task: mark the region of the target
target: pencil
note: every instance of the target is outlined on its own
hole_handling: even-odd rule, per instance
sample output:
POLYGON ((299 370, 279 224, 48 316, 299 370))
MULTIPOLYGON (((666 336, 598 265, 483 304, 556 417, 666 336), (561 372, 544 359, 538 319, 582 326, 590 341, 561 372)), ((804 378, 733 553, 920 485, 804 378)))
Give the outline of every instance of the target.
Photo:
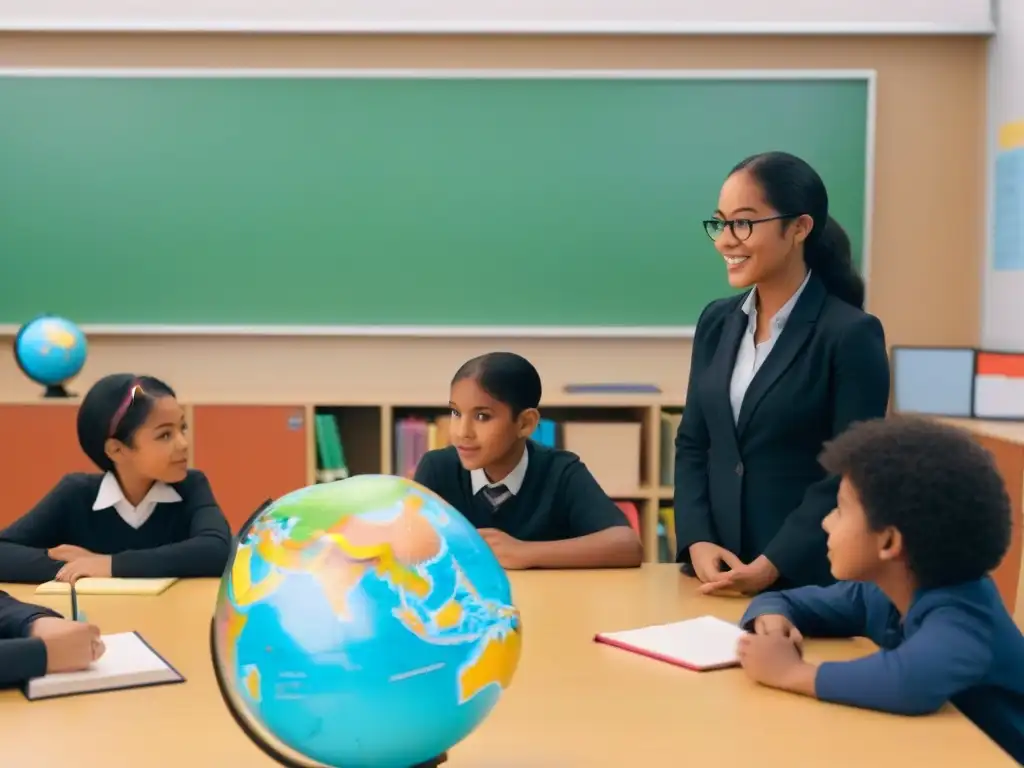
POLYGON ((78 621, 79 619, 76 589, 74 583, 70 583, 70 595, 71 603, 72 621, 78 621))

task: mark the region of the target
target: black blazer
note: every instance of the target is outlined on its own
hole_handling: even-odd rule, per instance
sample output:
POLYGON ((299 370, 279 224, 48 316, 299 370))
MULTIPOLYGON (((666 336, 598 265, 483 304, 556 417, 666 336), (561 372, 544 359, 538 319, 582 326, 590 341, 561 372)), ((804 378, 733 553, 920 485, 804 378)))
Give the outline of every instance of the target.
POLYGON ((781 573, 777 587, 832 583, 821 521, 835 506, 839 478, 827 477, 817 460, 825 442, 843 432, 852 422, 885 416, 889 399, 890 373, 883 327, 877 318, 827 293, 822 283, 812 274, 767 359, 755 375, 744 397, 737 424, 731 407, 730 384, 736 356, 749 317, 740 308, 747 294, 714 301, 701 313, 694 336, 689 383, 682 419, 676 438, 675 494, 674 503, 679 562, 689 562, 688 547, 705 540, 726 548, 748 563, 763 553, 781 573))

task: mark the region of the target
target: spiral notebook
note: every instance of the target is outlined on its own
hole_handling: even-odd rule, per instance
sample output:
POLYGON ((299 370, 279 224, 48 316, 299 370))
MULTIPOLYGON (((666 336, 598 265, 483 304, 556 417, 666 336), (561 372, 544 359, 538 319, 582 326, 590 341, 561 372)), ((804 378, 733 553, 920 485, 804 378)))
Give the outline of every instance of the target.
POLYGON ((23 690, 25 697, 31 701, 80 694, 101 692, 185 682, 185 678, 161 656, 135 631, 102 636, 106 649, 103 655, 87 669, 82 671, 50 674, 29 680, 23 690))
POLYGON ((739 664, 737 652, 738 641, 745 631, 735 624, 708 615, 688 620, 621 631, 600 633, 595 636, 595 641, 671 664, 698 671, 705 671, 732 667, 739 664))

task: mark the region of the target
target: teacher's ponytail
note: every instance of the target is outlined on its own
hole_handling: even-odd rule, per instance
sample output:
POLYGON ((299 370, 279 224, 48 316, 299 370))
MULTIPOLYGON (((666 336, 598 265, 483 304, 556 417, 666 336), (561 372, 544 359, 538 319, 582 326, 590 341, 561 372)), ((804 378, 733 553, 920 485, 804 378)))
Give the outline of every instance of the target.
POLYGON ((767 152, 749 157, 737 165, 731 172, 745 170, 755 178, 762 188, 766 201, 780 214, 788 216, 808 215, 815 223, 804 244, 804 257, 806 265, 822 283, 828 292, 842 301, 863 309, 865 296, 865 283, 853 265, 851 244, 846 232, 829 214, 828 194, 822 179, 812 167, 800 158, 784 152, 767 152))
POLYGON ((804 245, 804 259, 807 266, 821 281, 828 292, 843 301, 863 310, 865 294, 865 283, 853 266, 850 241, 845 231, 832 217, 828 216, 822 228, 816 220, 813 228, 804 245))

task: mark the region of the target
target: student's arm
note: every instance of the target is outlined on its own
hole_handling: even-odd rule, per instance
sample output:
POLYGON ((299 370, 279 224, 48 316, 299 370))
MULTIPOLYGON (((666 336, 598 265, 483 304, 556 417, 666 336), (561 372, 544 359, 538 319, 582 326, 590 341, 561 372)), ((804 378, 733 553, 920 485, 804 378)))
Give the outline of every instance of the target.
POLYGON ((622 510, 609 498, 582 461, 573 461, 563 474, 558 495, 568 512, 568 524, 571 537, 560 541, 544 541, 530 542, 532 567, 543 568, 607 568, 640 566, 642 559, 642 544, 622 510))
POLYGON ((861 582, 840 582, 827 587, 812 586, 777 592, 770 592, 759 595, 752 600, 742 618, 740 625, 749 631, 753 629, 754 622, 759 616, 779 615, 784 617, 806 637, 853 637, 864 635, 867 619, 867 610, 864 591, 866 587, 861 582))
MULTIPOLYGON (((833 372, 833 413, 831 435, 838 436, 855 422, 884 417, 887 409, 890 390, 890 372, 882 325, 874 316, 866 315, 847 328, 837 347, 833 372)), ((789 514, 781 528, 765 549, 764 555, 783 576, 796 583, 808 583, 817 580, 812 563, 819 562, 825 547, 825 534, 821 527, 822 521, 835 506, 839 480, 833 477, 827 477, 807 488, 801 505, 789 514)))
POLYGON ((975 607, 950 606, 936 609, 925 618, 921 627, 912 637, 893 650, 883 650, 861 659, 842 662, 826 662, 819 665, 814 678, 814 695, 824 701, 906 715, 921 715, 935 712, 959 692, 971 687, 984 678, 991 661, 991 625, 988 617, 975 607))
POLYGON ((44 617, 60 618, 59 614, 43 607, 21 602, 0 591, 0 687, 8 687, 45 674, 47 666, 47 653, 43 640, 30 636, 32 624, 38 619, 44 617))
MULTIPOLYGON (((711 516, 708 488, 708 454, 710 439, 695 381, 697 369, 691 362, 686 398, 680 424, 675 438, 674 511, 677 546, 676 561, 684 563, 690 563, 689 546, 699 542, 708 542, 716 545, 720 544, 711 516)), ((698 319, 693 342, 694 348, 706 343, 702 326, 708 310, 712 305, 708 305, 698 319)))
POLYGON ((81 493, 81 485, 71 474, 63 478, 52 490, 27 513, 0 533, 0 581, 16 583, 40 583, 53 580, 63 564, 50 558, 47 553, 48 549, 71 542, 64 541, 66 516, 74 512, 81 493))
POLYGON ((112 556, 111 573, 112 577, 145 578, 178 577, 218 577, 222 575, 229 557, 232 538, 229 525, 213 494, 212 488, 204 474, 195 470, 188 487, 181 489, 185 504, 181 514, 190 514, 188 538, 180 542, 143 550, 128 550, 112 556))

